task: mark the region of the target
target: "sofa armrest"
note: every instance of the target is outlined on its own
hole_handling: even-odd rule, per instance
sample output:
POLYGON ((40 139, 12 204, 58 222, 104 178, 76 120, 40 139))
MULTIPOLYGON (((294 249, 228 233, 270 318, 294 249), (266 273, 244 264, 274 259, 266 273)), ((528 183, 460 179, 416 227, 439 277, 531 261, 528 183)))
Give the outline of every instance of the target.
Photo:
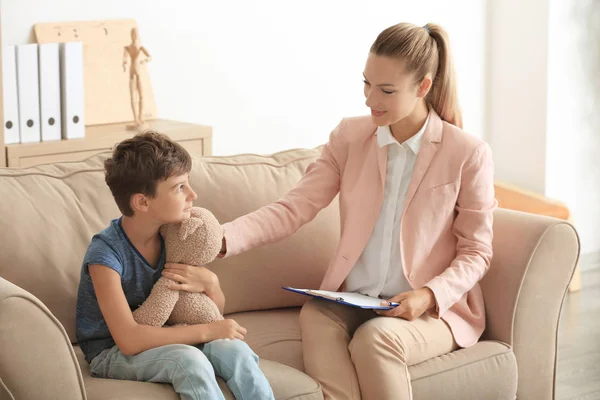
POLYGON ((77 400, 86 399, 82 376, 71 344, 63 327, 42 302, 28 292, 0 277, 0 377, 6 390, 17 399, 54 399, 77 400))
POLYGON ((572 216, 570 211, 566 204, 557 200, 549 198, 538 193, 504 182, 496 181, 494 185, 495 192, 495 196, 498 202, 498 207, 502 208, 558 218, 559 219, 570 220, 572 216))
POLYGON ((570 223, 558 219, 498 208, 494 216, 493 260, 490 269, 481 283, 486 305, 487 325, 483 339, 498 340, 512 345, 517 360, 519 377, 518 398, 554 398, 554 376, 556 365, 558 325, 563 301, 579 257, 580 245, 576 230, 570 223))
POLYGON ((5 400, 15 400, 14 396, 12 394, 4 384, 0 378, 0 399, 5 400))

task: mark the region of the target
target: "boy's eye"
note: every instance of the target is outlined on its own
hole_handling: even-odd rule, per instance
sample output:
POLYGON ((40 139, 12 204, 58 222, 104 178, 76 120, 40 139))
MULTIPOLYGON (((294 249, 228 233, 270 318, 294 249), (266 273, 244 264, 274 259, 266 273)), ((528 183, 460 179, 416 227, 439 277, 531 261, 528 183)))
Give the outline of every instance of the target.
POLYGON ((178 188, 178 191, 182 191, 184 187, 183 183, 182 185, 181 183, 178 188))

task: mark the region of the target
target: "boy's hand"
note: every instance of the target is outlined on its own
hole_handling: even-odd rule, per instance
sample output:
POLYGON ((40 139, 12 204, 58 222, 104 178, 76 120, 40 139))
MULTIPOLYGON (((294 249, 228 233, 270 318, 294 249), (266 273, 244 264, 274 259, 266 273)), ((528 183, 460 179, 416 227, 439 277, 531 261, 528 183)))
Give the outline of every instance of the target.
POLYGON ((203 266, 193 266, 182 264, 166 263, 162 275, 174 281, 174 284, 169 285, 169 288, 175 290, 182 290, 190 292, 214 292, 219 286, 218 276, 203 266))
POLYGON ((222 321, 213 322, 205 326, 208 328, 206 343, 207 342, 219 339, 238 339, 243 340, 247 331, 245 328, 241 327, 238 323, 231 319, 220 320, 222 321))

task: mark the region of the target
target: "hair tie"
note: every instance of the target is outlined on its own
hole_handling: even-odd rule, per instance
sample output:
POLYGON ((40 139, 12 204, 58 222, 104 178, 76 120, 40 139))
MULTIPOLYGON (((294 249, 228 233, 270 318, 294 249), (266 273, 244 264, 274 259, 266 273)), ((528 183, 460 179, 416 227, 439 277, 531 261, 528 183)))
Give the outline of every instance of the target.
POLYGON ((429 28, 425 25, 422 27, 428 32, 426 33, 430 34, 430 32, 429 28))

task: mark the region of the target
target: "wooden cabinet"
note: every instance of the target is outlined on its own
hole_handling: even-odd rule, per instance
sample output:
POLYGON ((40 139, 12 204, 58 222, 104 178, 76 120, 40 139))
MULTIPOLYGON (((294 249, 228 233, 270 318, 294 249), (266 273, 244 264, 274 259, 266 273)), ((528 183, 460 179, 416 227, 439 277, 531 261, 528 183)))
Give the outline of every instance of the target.
MULTIPOLYGON (((81 139, 74 139, 22 144, 12 144, 6 146, 6 167, 24 167, 61 161, 79 161, 95 154, 109 150, 117 143, 136 134, 136 131, 126 130, 126 123, 91 126, 86 127, 86 136, 81 139)), ((166 120, 149 121, 149 129, 164 133, 185 147, 192 156, 212 155, 212 128, 209 126, 166 120)))

